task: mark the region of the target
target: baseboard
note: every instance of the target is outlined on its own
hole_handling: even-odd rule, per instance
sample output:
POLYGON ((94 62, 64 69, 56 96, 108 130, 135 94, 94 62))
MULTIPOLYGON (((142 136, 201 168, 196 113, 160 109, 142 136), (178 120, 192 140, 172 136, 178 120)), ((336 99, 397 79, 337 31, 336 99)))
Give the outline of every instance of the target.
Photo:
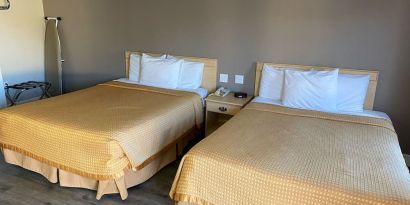
POLYGON ((404 154, 404 158, 406 162, 406 164, 409 168, 410 166, 410 155, 406 154, 404 154))

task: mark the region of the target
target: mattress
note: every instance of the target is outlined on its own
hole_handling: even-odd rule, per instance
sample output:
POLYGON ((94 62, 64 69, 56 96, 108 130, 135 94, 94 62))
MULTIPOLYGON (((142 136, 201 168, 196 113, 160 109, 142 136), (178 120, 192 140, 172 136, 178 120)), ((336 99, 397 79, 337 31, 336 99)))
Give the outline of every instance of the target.
POLYGON ((198 204, 363 204, 410 204, 410 175, 403 158, 394 128, 389 119, 294 109, 263 103, 252 102, 211 135, 199 143, 186 154, 180 164, 170 194, 171 198, 177 201, 198 204))
POLYGON ((163 152, 174 146, 183 134, 201 126, 203 119, 203 110, 200 97, 195 93, 157 88, 118 82, 108 82, 90 88, 48 99, 9 108, 0 111, 0 147, 20 153, 53 167, 95 180, 105 180, 121 178, 128 170, 139 170, 143 168, 163 152))

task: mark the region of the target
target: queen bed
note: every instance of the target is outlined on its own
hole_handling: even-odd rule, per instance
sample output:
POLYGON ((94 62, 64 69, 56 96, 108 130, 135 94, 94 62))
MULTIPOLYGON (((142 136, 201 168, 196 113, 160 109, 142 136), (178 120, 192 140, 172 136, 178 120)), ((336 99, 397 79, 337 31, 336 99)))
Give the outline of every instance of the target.
POLYGON ((259 96, 262 76, 264 66, 271 66, 279 70, 285 69, 298 70, 330 70, 331 68, 307 66, 258 63, 256 69, 255 92, 256 98, 230 120, 212 134, 192 148, 182 159, 169 196, 180 204, 198 204, 202 205, 219 204, 382 204, 410 204, 410 175, 404 161, 393 125, 387 115, 380 112, 372 111, 378 77, 378 73, 374 71, 346 69, 340 69, 338 73, 352 75, 367 75, 369 78, 363 106, 364 110, 360 112, 330 112, 292 108, 283 105, 283 101, 277 101, 259 96))
MULTIPOLYGON (((162 168, 176 159, 189 139, 194 137, 203 124, 203 98, 216 87, 217 59, 212 59, 178 56, 170 63, 199 63, 203 67, 202 79, 200 88, 194 89, 170 89, 151 86, 130 80, 131 66, 138 64, 137 68, 143 70, 141 61, 132 62, 131 57, 144 56, 139 52, 126 52, 126 70, 127 78, 104 83, 85 89, 60 96, 4 109, 0 113, 0 145, 6 162, 39 173, 53 183, 59 182, 61 186, 91 189, 97 191, 97 200, 105 194, 119 193, 124 200, 128 195, 127 188, 137 185, 147 180, 162 168)), ((150 58, 154 59, 159 55, 151 54, 150 58)))

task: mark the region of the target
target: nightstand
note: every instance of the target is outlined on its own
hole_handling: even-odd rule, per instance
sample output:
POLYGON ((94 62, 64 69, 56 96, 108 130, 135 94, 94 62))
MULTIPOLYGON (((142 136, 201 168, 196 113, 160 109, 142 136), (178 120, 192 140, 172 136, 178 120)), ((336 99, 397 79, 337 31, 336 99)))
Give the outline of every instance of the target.
POLYGON ((212 94, 208 96, 205 100, 206 100, 206 119, 205 136, 208 136, 210 134, 227 121, 238 112, 247 104, 250 102, 253 96, 248 95, 248 98, 235 98, 233 92, 224 97, 220 97, 212 94))

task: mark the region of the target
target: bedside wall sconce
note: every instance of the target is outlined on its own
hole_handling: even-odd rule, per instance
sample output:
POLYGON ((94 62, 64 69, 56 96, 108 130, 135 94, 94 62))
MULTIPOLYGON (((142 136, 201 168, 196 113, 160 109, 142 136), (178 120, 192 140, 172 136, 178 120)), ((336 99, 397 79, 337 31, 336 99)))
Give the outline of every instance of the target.
POLYGON ((8 0, 1 0, 4 2, 0 4, 0 10, 8 10, 10 7, 10 1, 8 0))

